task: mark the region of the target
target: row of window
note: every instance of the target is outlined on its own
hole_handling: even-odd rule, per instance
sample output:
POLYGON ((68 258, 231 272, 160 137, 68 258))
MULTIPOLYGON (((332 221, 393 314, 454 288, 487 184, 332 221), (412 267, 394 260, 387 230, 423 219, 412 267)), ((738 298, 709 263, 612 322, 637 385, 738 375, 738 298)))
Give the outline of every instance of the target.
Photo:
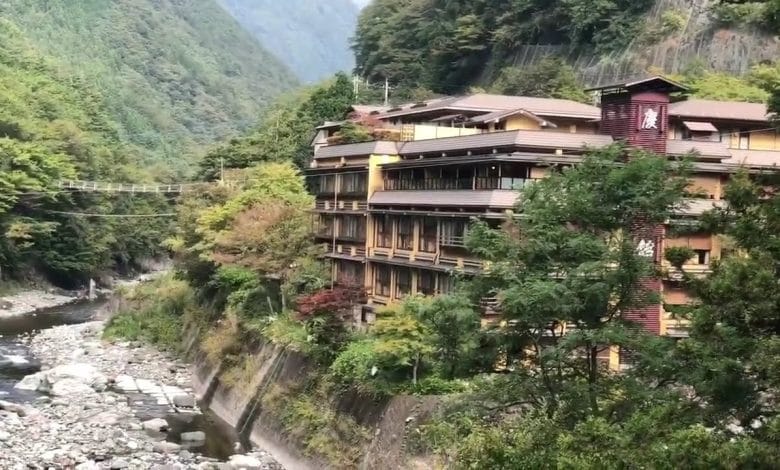
MULTIPOLYGON (((366 238, 366 217, 357 215, 340 216, 337 234, 337 238, 352 241, 365 242, 366 238)), ((333 229, 334 225, 334 218, 331 216, 321 215, 317 234, 322 237, 332 237, 334 233, 333 229)))
POLYGON ((311 192, 315 194, 333 194, 337 192, 344 194, 363 194, 367 193, 368 181, 368 177, 367 173, 346 173, 339 175, 328 175, 312 176, 308 178, 309 187, 311 192))
MULTIPOLYGON (((374 269, 374 294, 380 296, 389 298, 393 297, 398 299, 411 294, 413 278, 411 268, 396 267, 395 269, 387 265, 376 265, 374 269), (395 292, 392 296, 392 278, 395 274, 395 292)), ((426 270, 417 270, 417 278, 416 292, 425 295, 445 294, 452 291, 454 287, 454 279, 449 275, 426 270)))
MULTIPOLYGON (((446 246, 464 246, 467 224, 466 220, 460 219, 440 221, 432 217, 419 217, 418 243, 417 250, 423 252, 436 253, 439 239, 446 246)), ((395 226, 395 249, 410 251, 414 250, 415 226, 413 217, 400 217, 388 215, 376 216, 375 246, 381 248, 393 248, 393 234, 395 226)))

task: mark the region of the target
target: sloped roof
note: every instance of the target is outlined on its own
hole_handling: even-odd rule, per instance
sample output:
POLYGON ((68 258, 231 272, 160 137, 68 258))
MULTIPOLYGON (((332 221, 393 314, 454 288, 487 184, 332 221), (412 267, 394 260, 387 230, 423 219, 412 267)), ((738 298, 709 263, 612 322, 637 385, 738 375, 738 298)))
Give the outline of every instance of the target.
POLYGON ((760 103, 752 103, 725 101, 704 100, 698 99, 691 99, 670 104, 668 112, 670 116, 674 116, 684 118, 700 118, 716 120, 725 120, 746 121, 765 122, 769 120, 767 105, 760 103))
POLYGON ((497 111, 477 116, 469 120, 469 123, 477 124, 488 123, 492 121, 500 121, 513 116, 521 115, 529 118, 535 121, 539 124, 544 127, 556 128, 556 125, 530 112, 523 109, 516 109, 512 110, 507 110, 497 111))
POLYGON ((702 157, 719 158, 729 158, 731 155, 728 146, 725 142, 716 142, 687 140, 667 140, 667 154, 672 155, 686 155, 690 153, 696 153, 702 157))
POLYGON ((683 123, 685 127, 694 132, 712 132, 714 133, 719 131, 712 123, 708 122, 684 121, 683 123))
POLYGON ((599 147, 611 144, 613 140, 611 136, 596 134, 583 134, 528 130, 513 130, 515 131, 496 132, 454 137, 405 142, 400 149, 400 155, 410 155, 468 149, 486 149, 524 146, 522 147, 557 149, 581 149, 585 147, 599 147))
POLYGON ((687 87, 677 82, 662 76, 651 76, 627 81, 603 85, 585 90, 590 91, 614 89, 637 90, 664 90, 669 92, 682 91, 687 90, 687 87))
POLYGON ((396 142, 384 141, 373 141, 350 144, 334 145, 324 146, 318 149, 314 156, 315 159, 354 156, 366 156, 374 154, 381 154, 394 155, 398 153, 396 142))
POLYGON ((487 113, 521 109, 542 116, 567 117, 587 119, 598 119, 601 115, 600 108, 570 100, 560 99, 497 95, 482 93, 471 95, 432 100, 424 102, 425 106, 418 104, 405 106, 400 109, 395 108, 377 116, 381 119, 424 113, 440 110, 463 111, 470 111, 487 113))
POLYGON ((376 191, 369 200, 369 205, 433 206, 440 207, 445 206, 468 207, 512 208, 517 201, 519 193, 507 190, 486 190, 482 191, 464 190, 444 190, 440 191, 376 191))

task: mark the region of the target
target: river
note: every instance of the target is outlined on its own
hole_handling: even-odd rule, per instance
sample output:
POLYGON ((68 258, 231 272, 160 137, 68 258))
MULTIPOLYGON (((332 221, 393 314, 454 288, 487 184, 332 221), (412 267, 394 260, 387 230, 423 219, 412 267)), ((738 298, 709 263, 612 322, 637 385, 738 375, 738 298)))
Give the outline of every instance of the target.
MULTIPOLYGON (((30 338, 42 330, 55 331, 51 329, 63 325, 79 325, 94 320, 98 311, 105 305, 105 301, 77 303, 32 314, 0 317, 0 400, 33 407, 40 403, 47 403, 49 399, 38 392, 21 390, 14 387, 22 378, 41 369, 41 360, 33 355, 30 338)), ((181 448, 195 454, 221 461, 227 460, 234 452, 234 443, 238 441, 236 434, 229 426, 208 412, 200 413, 190 413, 172 412, 171 406, 160 406, 153 397, 146 396, 142 393, 123 393, 134 417, 141 421, 153 418, 163 418, 169 423, 168 431, 157 436, 150 432, 150 437, 183 445, 181 448), (205 442, 195 443, 182 443, 181 434, 201 430, 206 436, 205 442)), ((89 354, 80 359, 84 362, 95 361, 89 354)), ((46 341, 57 341, 58 338, 51 338, 46 341)), ((149 360, 160 361, 158 356, 149 360)), ((0 442, 0 454, 2 454, 2 442, 0 442)), ((160 367, 171 367, 162 363, 160 367)))

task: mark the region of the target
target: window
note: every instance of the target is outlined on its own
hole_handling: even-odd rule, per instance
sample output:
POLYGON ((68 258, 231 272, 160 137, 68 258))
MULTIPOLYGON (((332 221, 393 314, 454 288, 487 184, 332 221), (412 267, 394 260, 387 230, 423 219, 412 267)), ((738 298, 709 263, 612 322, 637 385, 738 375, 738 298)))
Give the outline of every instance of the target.
POLYGON ((439 290, 438 288, 440 294, 447 294, 454 291, 454 287, 455 281, 453 277, 447 274, 440 274, 439 277, 439 290))
POLYGON ((363 173, 356 173, 352 174, 345 174, 341 175, 342 181, 341 192, 347 194, 361 194, 367 192, 367 174, 363 173))
POLYGON ((411 292, 411 270, 406 268, 399 268, 396 273, 396 298, 401 298, 410 294, 411 292))
POLYGON ((324 215, 321 214, 318 221, 317 226, 317 235, 323 237, 333 237, 333 217, 324 215))
POLYGON ((417 289, 418 293, 425 295, 434 295, 436 290, 436 273, 432 271, 422 270, 418 270, 418 280, 417 289))
POLYGON ((336 175, 326 175, 320 177, 319 188, 319 194, 331 194, 335 193, 336 183, 336 175))
POLYGON ((391 284, 390 280, 391 274, 390 267, 385 265, 378 265, 374 268, 375 270, 375 286, 374 290, 375 295, 386 297, 390 297, 391 288, 391 284))
POLYGON ((437 244, 438 224, 436 219, 431 217, 423 217, 420 222, 420 229, 419 250, 422 252, 435 253, 437 248, 437 244))
POLYGON ((392 219, 386 215, 381 215, 376 218, 376 246, 382 248, 392 248, 392 219))
POLYGON ((441 235, 441 242, 443 246, 458 247, 465 247, 466 220, 448 220, 442 222, 441 235))
POLYGON ((709 263, 710 254, 710 250, 700 250, 694 250, 695 254, 696 253, 695 259, 699 265, 708 265, 709 263))
POLYGON ((338 273, 337 277, 339 284, 350 286, 363 286, 363 268, 362 264, 353 262, 345 261, 341 260, 338 265, 338 273))
POLYGON ((750 148, 750 131, 746 129, 741 129, 739 132, 739 149, 743 149, 746 150, 750 148))
POLYGON ((402 217, 398 219, 397 249, 402 250, 413 250, 413 225, 411 217, 402 217))
POLYGON ((365 218, 361 216, 344 216, 341 221, 339 233, 339 237, 343 239, 355 241, 365 241, 365 218))

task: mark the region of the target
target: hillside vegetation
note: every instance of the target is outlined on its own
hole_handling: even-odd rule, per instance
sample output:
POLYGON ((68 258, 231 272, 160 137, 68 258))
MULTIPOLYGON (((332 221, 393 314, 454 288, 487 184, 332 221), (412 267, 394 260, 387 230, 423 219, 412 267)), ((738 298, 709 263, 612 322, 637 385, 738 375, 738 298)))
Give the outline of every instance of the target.
POLYGON ((136 144, 149 162, 161 162, 181 168, 202 145, 248 127, 255 122, 261 111, 280 93, 296 85, 296 81, 286 67, 262 47, 212 0, 153 0, 89 1, 51 0, 45 1, 7 0, 0 7, 0 14, 17 24, 39 49, 59 60, 58 66, 83 82, 101 90, 107 101, 107 110, 117 125, 117 138, 136 144))
MULTIPOLYGON (((358 72, 373 82, 383 82, 387 77, 398 93, 410 89, 426 89, 436 93, 454 94, 466 91, 472 86, 491 87, 496 81, 505 82, 550 55, 564 59, 574 66, 580 80, 586 77, 590 85, 644 73, 646 67, 666 67, 670 54, 674 56, 674 67, 664 71, 680 73, 698 64, 690 57, 691 47, 702 52, 697 56, 709 61, 711 37, 717 28, 750 29, 774 44, 770 38, 780 30, 780 3, 775 0, 748 2, 726 0, 682 2, 670 0, 522 0, 376 0, 364 9, 360 16, 354 44, 358 72), (655 57, 650 48, 663 43, 665 49, 655 57), (684 45, 686 49, 680 60, 674 52, 684 45)), ((533 81, 534 74, 525 74, 519 82, 533 81)), ((724 71, 734 64, 724 63, 716 69, 724 71)), ((705 68, 715 65, 705 61, 705 68)), ((736 33, 727 33, 725 37, 733 37, 736 33)), ((741 65, 742 73, 749 68, 741 65)))
POLYGON ((219 0, 220 4, 240 23, 258 39, 262 45, 293 70, 297 77, 306 82, 315 82, 340 71, 349 72, 354 66, 354 59, 350 49, 349 39, 354 33, 357 21, 358 7, 350 0, 290 0, 286 1, 270 0, 219 0))
POLYGON ((111 268, 130 268, 141 258, 153 257, 161 252, 160 243, 169 228, 165 217, 120 219, 73 214, 145 214, 170 212, 170 208, 164 199, 154 195, 140 196, 73 194, 58 191, 57 182, 69 179, 126 181, 151 181, 150 174, 140 169, 143 156, 121 143, 121 127, 114 121, 111 107, 87 79, 65 73, 65 67, 37 51, 14 25, 5 20, 0 20, 0 273, 3 278, 43 274, 53 281, 66 286, 74 286, 111 268))

